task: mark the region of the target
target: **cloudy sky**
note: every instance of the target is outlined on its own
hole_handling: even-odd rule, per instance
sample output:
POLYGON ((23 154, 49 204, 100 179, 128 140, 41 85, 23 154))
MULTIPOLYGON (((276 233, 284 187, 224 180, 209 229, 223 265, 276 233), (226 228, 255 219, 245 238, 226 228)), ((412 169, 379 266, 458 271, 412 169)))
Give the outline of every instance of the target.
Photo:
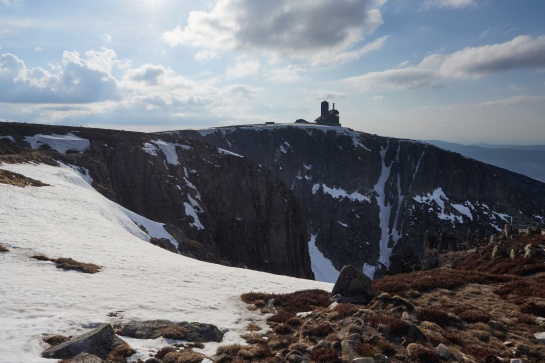
POLYGON ((380 135, 420 139, 436 139, 463 143, 484 142, 489 143, 544 144, 545 138, 545 0, 182 0, 0 0, 0 120, 93 126, 148 131, 266 122, 292 122, 299 118, 314 120, 319 114, 319 102, 325 99, 336 104, 343 126, 380 135))

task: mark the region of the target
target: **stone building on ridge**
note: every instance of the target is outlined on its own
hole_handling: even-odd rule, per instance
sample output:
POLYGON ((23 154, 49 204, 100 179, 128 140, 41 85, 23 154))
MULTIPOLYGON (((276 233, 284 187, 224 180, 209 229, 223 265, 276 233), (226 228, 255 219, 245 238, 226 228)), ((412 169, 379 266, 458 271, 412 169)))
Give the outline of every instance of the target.
POLYGON ((315 120, 317 124, 323 125, 334 126, 340 126, 339 115, 339 111, 335 109, 335 105, 333 102, 333 106, 331 110, 329 110, 329 103, 325 100, 321 102, 321 115, 315 120))

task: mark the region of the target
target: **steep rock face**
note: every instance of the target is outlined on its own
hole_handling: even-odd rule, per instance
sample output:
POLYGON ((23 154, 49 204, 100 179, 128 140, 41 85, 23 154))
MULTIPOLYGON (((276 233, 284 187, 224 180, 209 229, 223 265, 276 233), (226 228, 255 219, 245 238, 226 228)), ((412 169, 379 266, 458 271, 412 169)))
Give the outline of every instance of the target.
POLYGON ((28 147, 25 137, 38 134, 73 135, 89 141, 89 146, 82 153, 41 151, 49 157, 74 165, 78 165, 93 178, 93 186, 105 195, 128 209, 152 220, 168 224, 168 231, 178 240, 179 250, 194 257, 214 262, 222 261, 263 271, 313 279, 308 251, 305 225, 300 206, 291 191, 267 169, 246 158, 219 150, 213 146, 190 140, 170 140, 168 134, 148 134, 96 129, 3 123, 0 133, 13 138, 17 145, 6 137, 0 141, 17 149, 28 147))
POLYGON ((545 223, 545 184, 505 170, 478 162, 424 143, 384 137, 353 131, 345 128, 310 125, 256 125, 195 131, 180 131, 177 136, 203 141, 249 157, 269 168, 292 189, 303 207, 309 232, 316 237, 316 246, 339 270, 347 263, 361 268, 367 275, 377 277, 391 267, 396 272, 408 269, 422 257, 425 230, 456 236, 458 240, 464 240, 469 232, 477 231, 481 236, 499 232, 510 216, 532 218, 545 223))

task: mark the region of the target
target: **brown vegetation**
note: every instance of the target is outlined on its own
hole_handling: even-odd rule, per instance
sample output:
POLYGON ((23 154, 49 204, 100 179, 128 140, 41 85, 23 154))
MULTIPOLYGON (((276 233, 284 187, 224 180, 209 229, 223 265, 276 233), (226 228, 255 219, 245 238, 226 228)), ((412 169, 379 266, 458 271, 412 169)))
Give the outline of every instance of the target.
POLYGON ((61 258, 53 259, 43 255, 34 255, 30 257, 40 261, 47 261, 54 262, 57 268, 68 270, 74 270, 79 271, 85 273, 93 274, 99 272, 101 267, 97 265, 90 263, 85 263, 79 262, 70 258, 61 258))
POLYGON ((0 252, 9 252, 9 249, 1 244, 0 245, 0 252))
POLYGON ((52 346, 55 346, 70 340, 70 337, 68 337, 60 335, 52 335, 54 336, 49 336, 44 338, 43 341, 52 346))
POLYGON ((49 186, 49 185, 38 180, 27 177, 21 174, 2 169, 0 169, 0 183, 5 184, 21 187, 32 186, 36 187, 49 186))

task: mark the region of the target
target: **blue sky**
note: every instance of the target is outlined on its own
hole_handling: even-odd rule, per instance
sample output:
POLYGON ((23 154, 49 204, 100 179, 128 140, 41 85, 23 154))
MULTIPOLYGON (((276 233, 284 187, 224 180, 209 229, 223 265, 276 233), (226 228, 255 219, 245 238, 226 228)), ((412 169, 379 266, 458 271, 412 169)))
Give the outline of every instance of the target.
POLYGON ((117 0, 110 1, 0 0, 0 120, 78 125, 148 131, 266 122, 292 122, 299 118, 314 120, 319 114, 319 102, 325 99, 336 104, 343 126, 379 135, 418 139, 435 139, 464 143, 544 144, 545 137, 545 0, 282 0, 268 1, 246 0, 117 0))

